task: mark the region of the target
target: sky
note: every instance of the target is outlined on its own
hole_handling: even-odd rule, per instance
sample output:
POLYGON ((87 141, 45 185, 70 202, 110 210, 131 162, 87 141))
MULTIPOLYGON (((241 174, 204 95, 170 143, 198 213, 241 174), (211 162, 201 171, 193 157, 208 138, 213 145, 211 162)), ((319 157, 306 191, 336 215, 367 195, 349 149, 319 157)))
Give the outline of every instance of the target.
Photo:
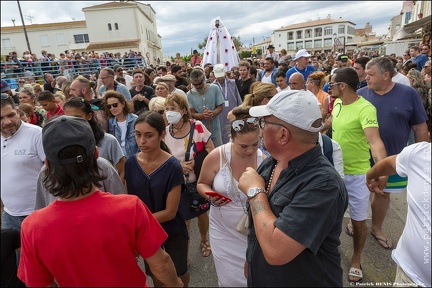
MULTIPOLYGON (((273 30, 293 24, 320 19, 325 19, 330 14, 332 19, 343 19, 355 23, 357 29, 365 27, 367 21, 373 26, 373 31, 379 36, 387 34, 391 18, 398 15, 401 11, 403 1, 264 1, 138 1, 152 6, 156 13, 156 18, 158 34, 162 37, 163 56, 174 56, 176 52, 189 56, 191 49, 198 49, 198 44, 203 43, 210 31, 210 20, 219 16, 232 36, 240 37, 240 41, 247 47, 251 44, 261 42, 272 34, 273 30)), ((19 1, 24 19, 26 25, 85 20, 82 8, 112 1, 19 1)), ((13 26, 12 18, 17 26, 22 24, 19 12, 17 1, 1 1, 1 26, 13 26)))

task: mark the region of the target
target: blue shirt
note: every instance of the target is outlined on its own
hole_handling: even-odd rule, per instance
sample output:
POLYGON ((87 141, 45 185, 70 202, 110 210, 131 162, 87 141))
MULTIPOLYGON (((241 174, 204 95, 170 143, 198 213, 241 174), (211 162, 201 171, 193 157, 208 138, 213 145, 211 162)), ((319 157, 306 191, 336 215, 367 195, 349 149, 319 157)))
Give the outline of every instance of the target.
POLYGON ((423 67, 428 60, 428 57, 424 54, 419 54, 418 56, 414 58, 413 62, 416 63, 417 63, 416 69, 420 71, 424 68, 423 67))
MULTIPOLYGON (((132 113, 128 113, 126 116, 127 128, 125 139, 125 147, 121 147, 127 160, 131 156, 139 152, 139 148, 136 142, 134 125, 135 121, 138 116, 132 113)), ((121 142, 122 144, 121 137, 121 131, 116 118, 112 116, 109 121, 108 133, 113 135, 121 146, 121 142)))
POLYGON ((304 78, 305 81, 307 81, 308 76, 313 73, 315 72, 315 68, 311 65, 306 66, 306 68, 302 70, 297 67, 297 65, 287 71, 286 74, 286 82, 289 86, 289 80, 290 76, 296 72, 298 72, 302 74, 304 78))

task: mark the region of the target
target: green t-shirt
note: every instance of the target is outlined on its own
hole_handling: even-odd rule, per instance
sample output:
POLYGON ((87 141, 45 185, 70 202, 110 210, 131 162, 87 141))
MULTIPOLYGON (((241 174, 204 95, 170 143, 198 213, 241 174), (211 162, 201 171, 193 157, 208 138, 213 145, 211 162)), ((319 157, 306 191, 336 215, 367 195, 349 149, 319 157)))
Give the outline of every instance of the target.
POLYGON ((374 127, 378 127, 377 115, 376 108, 369 102, 360 96, 360 98, 354 102, 348 105, 343 105, 340 99, 335 100, 332 112, 332 138, 340 144, 344 163, 344 174, 365 174, 370 168, 370 151, 369 153, 370 146, 364 133, 364 128, 374 127))

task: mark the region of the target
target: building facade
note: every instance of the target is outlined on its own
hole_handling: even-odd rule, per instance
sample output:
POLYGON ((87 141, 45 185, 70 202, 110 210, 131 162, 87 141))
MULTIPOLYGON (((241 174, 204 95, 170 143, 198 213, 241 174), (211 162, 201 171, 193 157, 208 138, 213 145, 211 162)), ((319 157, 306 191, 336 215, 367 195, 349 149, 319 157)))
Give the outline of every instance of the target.
MULTIPOLYGON (((163 58, 162 50, 161 37, 157 32, 156 13, 150 4, 146 4, 135 2, 111 2, 83 8, 85 21, 77 21, 57 23, 26 25, 27 34, 31 52, 39 55, 41 51, 45 50, 57 56, 61 53, 74 50, 77 52, 88 51, 113 53, 120 52, 122 55, 130 50, 141 53, 148 64, 156 64, 157 60, 163 58)), ((13 26, 11 27, 2 27, 1 40, 1 50, 3 55, 16 51, 21 57, 25 51, 29 50, 25 37, 23 26, 13 26)))
POLYGON ((274 30, 272 37, 274 48, 278 52, 282 49, 286 49, 288 54, 295 54, 295 52, 301 49, 305 49, 311 53, 320 52, 329 52, 335 50, 340 52, 345 51, 347 47, 354 42, 355 30, 355 24, 349 21, 338 19, 339 20, 329 18, 325 19, 322 19, 304 22, 287 26, 274 30))

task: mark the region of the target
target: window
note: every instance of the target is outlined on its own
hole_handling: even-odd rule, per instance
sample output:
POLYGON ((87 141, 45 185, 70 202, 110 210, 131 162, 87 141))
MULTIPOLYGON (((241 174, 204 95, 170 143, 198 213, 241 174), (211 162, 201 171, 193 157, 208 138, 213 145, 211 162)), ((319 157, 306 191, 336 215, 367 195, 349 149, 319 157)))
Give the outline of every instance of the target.
POLYGON ((14 48, 10 39, 11 38, 3 38, 2 40, 2 44, 3 48, 7 49, 8 48, 14 48))
POLYGON ((322 40, 320 39, 316 39, 318 40, 314 40, 314 48, 322 48, 322 40))
POLYGON ((312 36, 312 29, 307 29, 305 32, 305 38, 311 38, 312 36))
POLYGON ((324 35, 332 35, 333 33, 332 27, 325 27, 324 30, 324 35))
POLYGON ((322 28, 315 28, 315 37, 321 37, 322 35, 322 28))
POLYGON ((295 47, 294 42, 288 42, 287 45, 287 50, 294 51, 295 49, 295 47))
POLYGON ((115 23, 114 26, 115 26, 115 30, 119 30, 118 23, 115 23))
POLYGON ((333 39, 331 38, 325 38, 324 41, 324 45, 325 47, 329 47, 333 46, 333 39))
POLYGON ((42 34, 44 35, 40 35, 40 39, 41 47, 49 47, 50 45, 49 36, 46 34, 42 34))
POLYGON ((405 24, 409 23, 409 22, 411 18, 411 12, 406 12, 405 17, 405 24))
POLYGON ((296 32, 296 39, 302 39, 302 31, 300 30, 296 32))
POLYGON ((111 31, 112 31, 112 26, 109 22, 108 24, 108 30, 111 31))
POLYGON ((303 46, 303 42, 296 42, 296 50, 299 50, 305 48, 303 46))
POLYGON ((67 44, 66 41, 64 33, 56 33, 56 41, 58 46, 62 46, 67 44))
POLYGON ((293 34, 293 32, 288 32, 288 40, 293 40, 294 39, 293 34))
POLYGON ((312 40, 308 40, 310 41, 305 41, 305 47, 306 49, 310 48, 314 48, 312 46, 312 40))
POLYGON ((78 35, 74 35, 75 44, 89 43, 90 42, 89 39, 88 34, 76 34, 78 35))
POLYGON ((338 30, 338 34, 345 34, 345 26, 343 25, 339 25, 338 30))

